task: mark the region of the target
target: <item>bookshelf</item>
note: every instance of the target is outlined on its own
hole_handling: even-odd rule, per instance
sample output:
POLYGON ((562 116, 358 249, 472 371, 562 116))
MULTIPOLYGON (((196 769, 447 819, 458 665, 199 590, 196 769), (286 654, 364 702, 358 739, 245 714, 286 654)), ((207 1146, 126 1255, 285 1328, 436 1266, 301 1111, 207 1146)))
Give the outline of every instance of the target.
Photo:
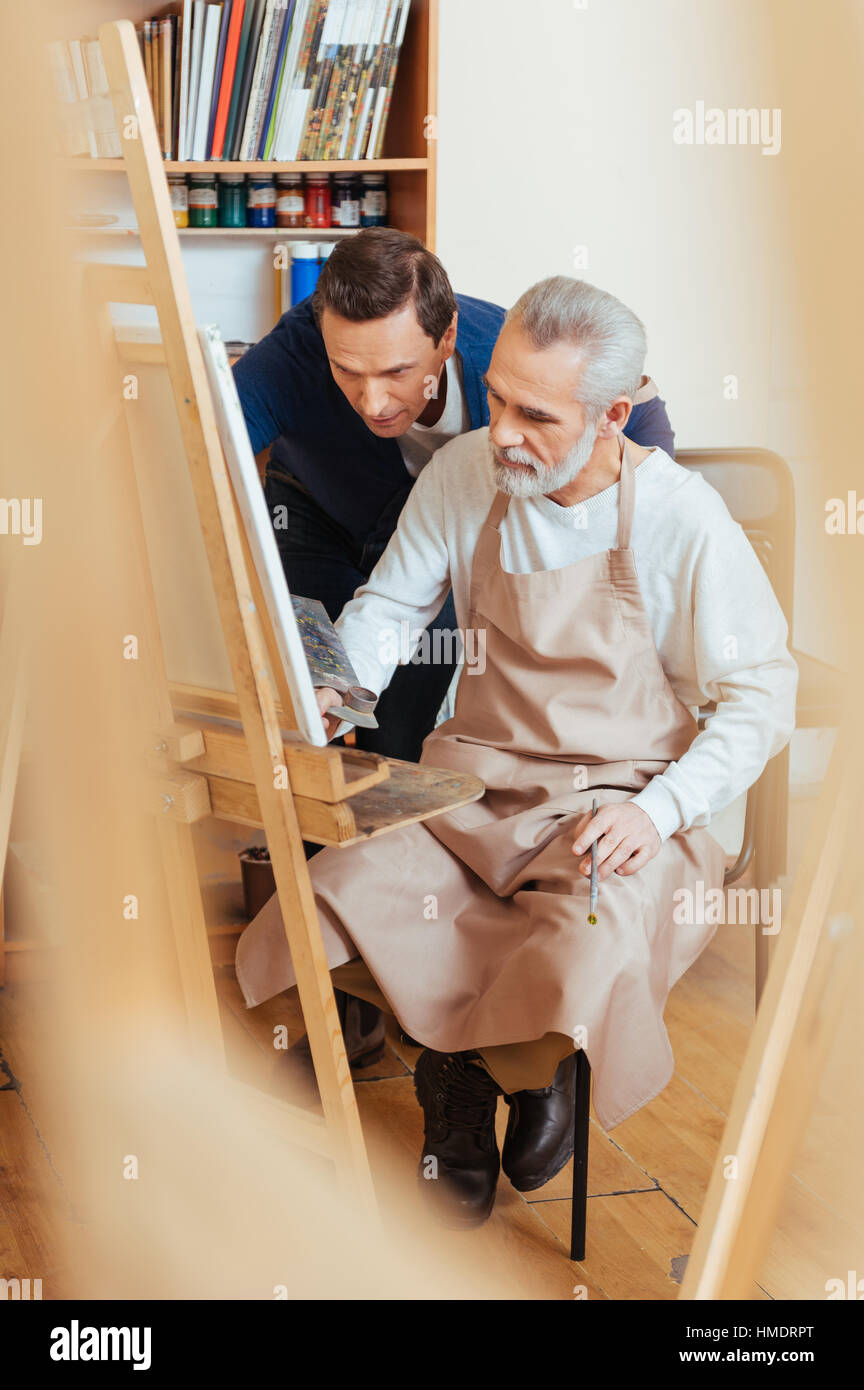
MULTIPOLYGON (((435 250, 437 147, 434 130, 437 106, 438 0, 412 0, 381 158, 376 160, 332 161, 164 161, 165 173, 263 173, 298 172, 302 173, 387 172, 389 182, 389 224, 419 237, 430 249, 435 250)), ((107 18, 126 18, 137 24, 169 9, 151 0, 128 0, 110 9, 102 0, 94 0, 88 31, 93 34, 107 18)), ((125 171, 123 159, 65 158, 65 165, 86 173, 115 173, 125 171)), ((77 9, 75 26, 57 37, 80 37, 82 9, 77 9)), ((333 229, 319 229, 317 240, 330 240, 333 229)), ((289 240, 292 234, 282 228, 282 239, 289 240)), ((206 229, 209 236, 220 229, 206 229)))

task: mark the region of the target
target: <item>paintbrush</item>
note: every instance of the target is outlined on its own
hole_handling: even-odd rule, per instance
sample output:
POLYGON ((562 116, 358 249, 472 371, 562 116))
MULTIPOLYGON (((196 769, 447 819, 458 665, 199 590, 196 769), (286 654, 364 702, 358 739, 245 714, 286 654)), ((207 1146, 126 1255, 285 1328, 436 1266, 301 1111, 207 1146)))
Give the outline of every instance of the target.
MULTIPOLYGON (((597 841, 595 837, 591 847, 590 903, 589 908, 588 923, 594 925, 598 922, 596 913, 598 901, 597 841)), ((598 803, 595 797, 592 804, 592 818, 596 816, 598 808, 598 803)))

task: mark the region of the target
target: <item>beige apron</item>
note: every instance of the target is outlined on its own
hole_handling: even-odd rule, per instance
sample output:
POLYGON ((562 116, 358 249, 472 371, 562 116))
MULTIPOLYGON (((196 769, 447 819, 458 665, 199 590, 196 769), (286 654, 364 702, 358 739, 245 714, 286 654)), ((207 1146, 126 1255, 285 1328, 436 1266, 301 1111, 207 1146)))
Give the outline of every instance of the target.
MULTIPOLYGON (((594 1074, 594 1106, 601 1125, 610 1129, 657 1094, 672 1076, 673 1058, 662 1015, 669 990, 707 944, 716 926, 673 924, 675 890, 723 887, 724 851, 708 832, 697 828, 668 837, 655 857, 632 876, 613 874, 600 885, 598 924, 587 923, 589 886, 571 849, 574 824, 596 796, 600 805, 626 801, 685 752, 696 733, 695 719, 676 697, 662 669, 642 599, 630 541, 635 485, 633 460, 623 447, 617 547, 555 570, 513 574, 502 569, 500 528, 511 498, 497 492, 478 539, 472 566, 469 625, 485 634, 485 669, 464 669, 458 684, 453 717, 427 735, 420 761, 481 776, 488 790, 479 801, 345 850, 324 849, 309 862, 330 968, 360 954, 407 1032, 428 1047, 445 1052, 528 1042, 556 1031, 583 1045, 594 1074)), ((295 982, 275 896, 240 938, 236 970, 248 1004, 255 1004, 295 982)))

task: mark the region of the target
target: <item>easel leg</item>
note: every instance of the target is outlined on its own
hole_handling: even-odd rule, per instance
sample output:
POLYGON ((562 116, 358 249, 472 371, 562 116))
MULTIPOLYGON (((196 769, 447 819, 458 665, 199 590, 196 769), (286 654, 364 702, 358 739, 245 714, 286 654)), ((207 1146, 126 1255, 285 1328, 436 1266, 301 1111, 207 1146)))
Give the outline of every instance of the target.
POLYGON ((192 1052, 196 1059, 211 1065, 225 1066, 224 1047, 215 984, 209 951, 205 918, 190 826, 161 817, 156 822, 164 872, 169 911, 179 966, 192 1052))
POLYGON ((5 983, 5 914, 3 894, 12 812, 22 750, 28 667, 21 608, 21 593, 17 569, 11 569, 7 574, 4 588, 2 622, 0 629, 0 987, 5 983))

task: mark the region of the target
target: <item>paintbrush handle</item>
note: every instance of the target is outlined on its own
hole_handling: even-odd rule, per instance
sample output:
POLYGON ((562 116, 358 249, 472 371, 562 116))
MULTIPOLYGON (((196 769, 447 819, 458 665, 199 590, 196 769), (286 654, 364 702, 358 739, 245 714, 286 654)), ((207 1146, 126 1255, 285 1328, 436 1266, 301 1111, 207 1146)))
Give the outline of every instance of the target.
MULTIPOLYGON (((598 896, 598 888, 597 845, 596 838, 592 843, 591 850, 590 904, 590 911, 591 915, 595 915, 597 906, 598 896)), ((598 802, 594 798, 592 808, 592 818, 596 816, 598 808, 598 802)))

